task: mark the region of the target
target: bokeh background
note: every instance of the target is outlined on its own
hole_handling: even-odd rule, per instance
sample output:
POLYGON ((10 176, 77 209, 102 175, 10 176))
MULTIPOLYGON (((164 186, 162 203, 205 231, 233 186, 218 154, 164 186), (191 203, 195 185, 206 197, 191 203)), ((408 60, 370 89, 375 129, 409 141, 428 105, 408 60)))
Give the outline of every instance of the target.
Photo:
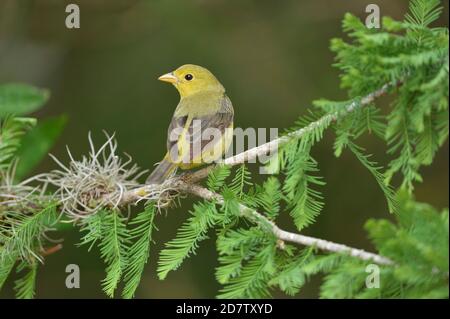
MULTIPOLYGON (((104 140, 102 130, 116 134, 120 150, 131 155, 142 168, 149 168, 160 159, 165 151, 166 128, 179 98, 172 86, 156 81, 157 77, 185 63, 195 63, 209 68, 223 83, 235 107, 235 125, 241 127, 269 127, 287 128, 310 107, 311 101, 318 98, 345 99, 346 93, 339 89, 338 71, 332 67, 333 55, 328 48, 331 37, 342 37, 341 20, 346 11, 365 18, 365 6, 370 3, 379 4, 382 14, 400 19, 407 10, 408 0, 360 1, 290 0, 282 1, 256 0, 193 0, 189 1, 161 0, 72 0, 0 0, 0 83, 23 82, 50 89, 52 97, 46 107, 35 115, 40 118, 66 114, 69 120, 65 131, 52 151, 58 158, 66 159, 65 146, 69 145, 76 157, 88 152, 87 135, 91 131, 98 145, 104 140), (65 28, 65 5, 76 2, 81 8, 81 29, 65 28)), ((362 248, 373 250, 361 226, 370 217, 390 218, 382 193, 369 173, 347 152, 337 160, 332 153, 332 134, 328 134, 320 144, 314 147, 314 156, 319 161, 322 175, 328 184, 323 188, 326 200, 326 207, 313 226, 305 230, 307 234, 362 248)), ((154 248, 137 294, 139 298, 199 298, 214 297, 219 287, 214 278, 214 267, 218 264, 213 240, 204 241, 196 255, 185 262, 179 271, 170 274, 165 281, 158 281, 155 270, 157 255, 164 242, 174 237, 177 229, 186 218, 192 201, 186 199, 181 208, 170 210, 167 215, 158 216, 154 248)), ((59 235, 64 238, 64 249, 48 258, 38 274, 37 298, 104 298, 100 285, 105 270, 97 251, 88 252, 85 247, 75 247, 80 235, 74 230, 59 235), (65 286, 65 266, 71 262, 81 267, 81 288, 69 290, 65 286)), ((449 152, 447 143, 439 152, 433 165, 423 169, 424 183, 417 185, 417 199, 428 202, 439 208, 448 207, 449 173, 449 152)), ((384 144, 372 136, 366 136, 359 143, 374 153, 378 162, 387 163, 384 144)), ((298 297, 309 298, 317 297, 319 277, 306 285, 298 297)), ((48 171, 56 166, 47 158, 34 172, 48 171)), ((287 213, 279 220, 282 227, 295 230, 287 213)), ((437 25, 448 26, 448 2, 444 1, 445 11, 437 25)), ((0 297, 12 297, 11 281, 0 297)), ((387 107, 389 100, 385 99, 381 104, 387 107)))

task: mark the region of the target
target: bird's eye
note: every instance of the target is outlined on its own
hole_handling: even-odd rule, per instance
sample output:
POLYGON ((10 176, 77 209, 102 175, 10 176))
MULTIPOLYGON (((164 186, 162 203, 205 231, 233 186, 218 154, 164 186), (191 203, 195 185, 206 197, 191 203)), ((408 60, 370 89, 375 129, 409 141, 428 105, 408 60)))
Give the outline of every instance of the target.
POLYGON ((193 75, 191 74, 187 74, 186 73, 185 78, 187 81, 191 81, 193 79, 193 75))

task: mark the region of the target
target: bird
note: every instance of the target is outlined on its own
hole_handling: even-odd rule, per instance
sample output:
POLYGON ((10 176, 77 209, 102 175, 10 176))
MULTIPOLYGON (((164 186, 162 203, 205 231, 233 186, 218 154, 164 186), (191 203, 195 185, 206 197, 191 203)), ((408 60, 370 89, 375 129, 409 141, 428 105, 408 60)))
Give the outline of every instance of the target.
POLYGON ((160 76, 158 80, 173 84, 178 91, 180 98, 167 131, 167 153, 146 180, 146 184, 160 184, 173 175, 178 168, 185 170, 194 168, 218 160, 226 153, 230 146, 233 138, 233 128, 234 110, 230 99, 227 95, 224 87, 210 71, 203 67, 192 64, 185 64, 173 71, 160 76))

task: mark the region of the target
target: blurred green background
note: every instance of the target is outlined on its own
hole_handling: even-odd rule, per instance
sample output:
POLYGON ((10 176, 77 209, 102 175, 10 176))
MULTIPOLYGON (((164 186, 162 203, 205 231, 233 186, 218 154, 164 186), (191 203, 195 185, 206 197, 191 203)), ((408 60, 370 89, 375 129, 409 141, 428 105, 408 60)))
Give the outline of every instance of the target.
MULTIPOLYGON (((87 135, 91 131, 98 145, 104 141, 102 130, 116 134, 120 150, 131 155, 142 168, 149 168, 162 157, 165 151, 166 128, 178 101, 178 95, 172 86, 156 81, 157 77, 185 63, 199 64, 211 70, 224 85, 235 106, 235 126, 248 127, 286 128, 318 98, 345 99, 345 92, 339 89, 338 72, 332 67, 333 57, 328 48, 330 38, 343 36, 340 26, 345 11, 365 18, 365 6, 373 2, 380 6, 382 14, 400 19, 407 10, 408 0, 363 1, 288 0, 284 1, 254 0, 194 0, 190 1, 160 0, 151 1, 125 0, 1 0, 0 5, 0 83, 23 82, 50 89, 52 98, 45 108, 35 115, 39 118, 66 114, 70 122, 52 152, 60 159, 67 159, 64 146, 68 144, 76 157, 88 152, 87 135), (81 8, 81 29, 65 28, 65 5, 76 2, 81 8)), ((345 153, 338 159, 334 158, 331 144, 334 135, 330 134, 313 150, 327 184, 323 189, 327 204, 316 223, 304 233, 373 251, 361 226, 370 217, 389 217, 382 194, 374 180, 352 155, 345 153)), ((159 281, 155 274, 157 255, 164 242, 175 236, 176 230, 186 217, 192 201, 185 200, 181 208, 171 210, 157 219, 159 231, 154 235, 155 245, 137 294, 138 298, 197 298, 214 297, 219 287, 214 278, 214 267, 218 264, 213 240, 204 241, 196 256, 187 260, 178 272, 170 273, 167 280, 159 281)), ((96 250, 88 254, 85 247, 75 247, 80 235, 75 231, 57 235, 64 238, 64 249, 48 258, 38 274, 37 298, 104 298, 99 282, 104 277, 104 268, 96 250), (81 271, 81 288, 69 290, 65 286, 65 266, 71 263, 79 264, 81 271)), ((431 166, 423 169, 424 183, 417 185, 417 200, 429 202, 439 208, 449 206, 448 142, 431 166)), ((374 153, 378 162, 387 163, 384 143, 371 136, 366 136, 358 143, 374 153)), ((313 279, 298 296, 316 298, 319 279, 313 279)), ((34 173, 51 170, 56 165, 48 157, 34 173)), ((295 229, 288 215, 284 214, 279 224, 290 230, 295 229)), ((445 9, 438 25, 448 26, 448 2, 444 1, 445 9)), ((12 297, 11 283, 0 296, 12 297)), ((389 100, 381 101, 387 107, 389 100)))

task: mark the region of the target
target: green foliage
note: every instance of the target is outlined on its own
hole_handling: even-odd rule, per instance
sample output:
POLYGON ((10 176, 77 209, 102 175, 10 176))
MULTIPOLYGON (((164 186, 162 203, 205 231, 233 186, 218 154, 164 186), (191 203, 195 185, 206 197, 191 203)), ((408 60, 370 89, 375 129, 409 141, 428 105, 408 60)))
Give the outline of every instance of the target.
POLYGON ((49 92, 46 90, 36 88, 26 84, 4 84, 0 85, 0 119, 12 114, 17 115, 22 115, 31 113, 35 111, 45 104, 49 97, 49 92))
POLYGON ((426 1, 422 0, 415 0, 411 2, 409 9, 411 13, 406 14, 405 18, 406 22, 409 22, 414 29, 421 27, 420 29, 428 26, 434 21, 438 19, 442 11, 442 7, 439 7, 441 1, 437 0, 430 0, 426 1))
POLYGON ((244 297, 251 298, 262 298, 270 296, 270 294, 267 288, 267 282, 269 281, 275 270, 272 259, 275 251, 274 247, 267 246, 265 249, 255 256, 250 259, 241 269, 239 277, 235 277, 229 280, 227 285, 220 291, 218 298, 240 298, 244 297))
POLYGON ((54 225, 57 219, 56 205, 52 203, 35 212, 31 211, 11 211, 1 213, 4 219, 0 225, 0 263, 9 262, 18 258, 27 261, 31 263, 36 259, 41 261, 40 250, 42 246, 42 241, 44 233, 54 225))
POLYGON ((19 118, 7 117, 4 119, 0 119, 0 169, 6 170, 10 166, 15 155, 17 151, 20 146, 21 138, 30 128, 34 126, 36 121, 30 118, 19 118))
POLYGON ((36 167, 48 153, 64 129, 67 119, 65 115, 47 119, 40 122, 25 135, 18 150, 16 155, 19 159, 19 163, 16 170, 16 178, 20 179, 24 177, 36 167))
POLYGON ((217 268, 216 275, 219 281, 225 285, 218 297, 219 298, 260 298, 269 296, 268 283, 275 271, 275 266, 274 262, 276 246, 273 238, 267 238, 267 234, 260 230, 256 229, 233 231, 218 238, 217 243, 218 251, 221 256, 219 259, 221 266, 217 268))
POLYGON ((365 281, 368 275, 366 271, 367 263, 350 258, 346 258, 330 270, 321 289, 321 296, 325 298, 439 298, 448 298, 449 289, 448 282, 449 266, 448 233, 449 229, 448 210, 439 212, 429 205, 416 202, 404 194, 400 201, 396 225, 387 220, 369 220, 365 226, 371 238, 379 253, 392 259, 395 263, 394 267, 382 266, 380 272, 380 288, 374 289, 366 288, 365 281))
MULTIPOLYGON (((321 285, 320 294, 321 298, 353 298, 357 297, 354 293, 355 290, 360 289, 370 289, 365 287, 365 284, 368 273, 366 274, 364 265, 360 262, 346 261, 348 262, 341 262, 339 266, 335 269, 340 269, 332 272, 325 276, 323 284, 321 285)), ((375 287, 373 292, 378 293, 377 289, 375 287)), ((375 295, 374 298, 379 297, 375 295)))
POLYGON ((370 159, 370 155, 364 155, 363 153, 364 149, 361 148, 351 142, 348 142, 348 147, 355 155, 358 159, 369 171, 375 178, 380 187, 384 194, 388 205, 389 212, 394 213, 397 209, 397 205, 395 196, 395 192, 390 186, 386 184, 384 180, 384 175, 380 171, 380 167, 378 167, 376 162, 372 162, 370 159))
POLYGON ((5 261, 0 262, 0 290, 1 290, 8 277, 10 274, 16 263, 17 255, 10 255, 10 258, 3 260, 5 261))
POLYGON ((82 221, 80 227, 80 232, 86 232, 81 238, 81 242, 80 240, 79 246, 88 245, 88 252, 103 238, 104 231, 103 222, 104 215, 108 212, 100 211, 95 214, 91 215, 82 221))
POLYGON ((221 284, 227 283, 230 279, 239 275, 242 268, 242 262, 255 254, 255 248, 261 245, 266 240, 264 232, 257 228, 245 229, 241 228, 236 230, 230 230, 225 233, 220 234, 217 239, 217 249, 220 255, 219 260, 221 266, 216 269, 216 277, 221 284))
MULTIPOLYGON (((386 173, 386 182, 390 181, 395 174, 401 173, 403 180, 401 186, 412 192, 414 183, 423 181, 419 172, 420 166, 430 164, 436 152, 448 137, 448 73, 449 67, 448 30, 443 28, 430 28, 429 25, 436 20, 442 10, 439 6, 439 1, 413 0, 404 21, 397 21, 384 17, 381 30, 367 29, 359 19, 349 14, 344 17, 343 27, 352 40, 349 44, 340 39, 333 39, 331 49, 337 53, 337 67, 342 71, 341 86, 348 89, 351 98, 363 96, 376 90, 386 83, 402 81, 398 96, 392 104, 392 110, 387 116, 387 130, 382 129, 385 125, 381 117, 366 129, 377 127, 376 132, 380 137, 385 130, 384 138, 389 146, 388 153, 394 156, 386 173)), ((362 111, 352 113, 336 125, 336 141, 335 145, 336 155, 339 155, 350 136, 358 138, 360 130, 359 125, 364 123, 357 119, 362 111)), ((340 106, 336 102, 335 107, 340 106)))
POLYGON ((160 279, 165 279, 167 275, 170 271, 178 269, 184 259, 195 253, 199 243, 207 238, 207 231, 218 221, 217 214, 218 214, 214 204, 207 202, 195 204, 193 210, 190 212, 191 216, 180 228, 177 233, 176 238, 165 244, 165 248, 161 251, 159 259, 157 272, 160 279))
POLYGON ((14 284, 15 284, 14 288, 16 292, 16 297, 19 299, 30 299, 34 298, 37 272, 37 263, 28 264, 23 262, 17 268, 18 272, 26 271, 26 274, 22 277, 16 280, 14 284))
POLYGON ((296 249, 291 246, 286 246, 281 249, 276 250, 275 255, 275 262, 274 264, 275 270, 266 284, 263 291, 273 290, 276 287, 288 295, 293 296, 299 293, 300 289, 307 283, 311 276, 315 275, 321 272, 328 272, 332 270, 341 263, 342 256, 337 254, 321 255, 314 255, 314 247, 311 247, 300 250, 296 249))
POLYGON ((217 244, 220 265, 216 271, 217 280, 225 286, 218 297, 227 298, 253 298, 270 297, 272 288, 277 287, 289 295, 295 295, 311 276, 321 273, 326 274, 321 290, 321 298, 448 298, 448 210, 440 213, 428 205, 412 201, 406 193, 399 201, 398 221, 397 225, 387 220, 369 220, 366 225, 369 235, 380 254, 391 258, 396 266, 375 266, 380 268, 380 288, 366 288, 366 281, 371 269, 366 267, 371 263, 340 254, 316 255, 312 247, 301 250, 288 246, 278 249, 275 240, 258 227, 247 229, 231 230, 218 237, 217 244))
MULTIPOLYGON (((331 124, 336 115, 334 111, 327 114, 319 110, 308 110, 308 114, 301 117, 296 121, 294 126, 287 131, 288 133, 295 131, 302 130, 302 134, 299 147, 301 150, 308 149, 322 139, 325 131, 331 124)), ((294 141, 296 140, 294 134, 294 141)))
MULTIPOLYGON (((17 167, 22 172, 22 163, 17 165, 31 132, 38 130, 35 118, 16 117, 12 115, 24 115, 35 111, 45 103, 49 96, 48 92, 25 84, 5 84, 0 86, 0 224, 0 290, 17 263, 17 272, 25 274, 15 281, 15 289, 17 298, 33 298, 35 293, 35 282, 38 264, 43 261, 42 252, 47 242, 45 235, 58 221, 57 203, 50 201, 47 197, 39 195, 39 189, 15 182, 21 178, 17 172, 17 167), (1 204, 10 202, 6 205, 1 204)), ((33 154, 25 154, 24 163, 34 157, 34 165, 48 151, 48 147, 39 153, 35 146, 46 141, 36 139, 34 147, 33 154)), ((52 139, 56 139, 56 134, 53 134, 52 139)))
POLYGON ((107 266, 106 269, 106 278, 102 281, 103 289, 108 296, 112 297, 114 296, 114 292, 123 274, 123 272, 127 264, 127 249, 126 244, 128 243, 129 235, 124 222, 124 218, 120 216, 118 212, 113 211, 105 213, 103 220, 103 224, 104 230, 102 238, 99 245, 100 247, 101 256, 104 260, 107 266))
POLYGON ((267 216, 274 220, 277 217, 280 210, 280 202, 283 197, 283 194, 281 190, 281 185, 278 179, 274 177, 269 177, 264 183, 261 191, 256 194, 255 199, 256 201, 263 210, 267 216))
POLYGON ((36 126, 36 120, 32 118, 16 117, 14 116, 27 114, 37 110, 45 104, 49 97, 48 91, 40 89, 24 84, 4 84, 0 86, 0 169, 5 169, 10 166, 13 158, 17 158, 22 159, 16 170, 16 178, 21 178, 43 159, 56 139, 60 134, 66 121, 65 117, 60 117, 48 120, 40 123, 36 126), (23 135, 28 132, 24 139, 23 135))
POLYGON ((322 194, 310 186, 321 186, 325 184, 320 177, 314 175, 318 170, 317 163, 309 154, 309 149, 302 149, 301 146, 284 148, 284 153, 287 158, 285 166, 286 177, 282 188, 286 199, 288 208, 298 230, 300 230, 314 222, 315 218, 321 211, 324 205, 322 201, 322 194))
POLYGON ((317 161, 312 158, 310 154, 311 147, 322 139, 325 131, 331 124, 332 120, 337 116, 335 110, 325 115, 321 112, 316 111, 302 117, 296 121, 296 125, 288 131, 290 138, 290 142, 280 148, 278 154, 279 170, 285 177, 283 182, 281 198, 284 199, 296 226, 300 230, 314 222, 315 218, 319 215, 324 205, 322 194, 315 188, 325 185, 321 177, 315 175, 319 171, 317 161), (303 132, 299 139, 297 132, 303 132))
POLYGON ((229 188, 232 192, 236 194, 238 198, 242 198, 244 196, 245 192, 245 188, 253 185, 251 181, 251 174, 244 164, 242 164, 237 170, 229 186, 229 188))
POLYGON ((304 271, 304 267, 312 257, 313 252, 313 248, 306 248, 301 251, 297 256, 292 253, 288 251, 288 256, 280 260, 279 262, 281 265, 275 277, 269 281, 269 285, 274 286, 278 286, 280 289, 282 291, 288 295, 295 296, 300 290, 307 281, 307 277, 304 271))
POLYGON ((126 219, 120 215, 119 211, 101 210, 83 220, 80 226, 80 230, 85 233, 82 238, 79 245, 88 246, 89 251, 95 246, 99 246, 101 257, 106 265, 106 278, 102 281, 103 289, 108 296, 113 297, 120 281, 123 280, 124 286, 122 293, 122 298, 132 298, 139 285, 144 268, 148 260, 150 253, 150 247, 152 240, 152 233, 155 228, 154 223, 154 219, 156 212, 156 208, 153 203, 148 203, 143 211, 137 215, 128 225, 134 227, 130 230, 127 228, 126 219))
MULTIPOLYGON (((385 116, 381 114, 381 110, 373 105, 369 105, 363 108, 358 107, 350 114, 346 114, 346 116, 339 117, 335 125, 336 137, 334 145, 333 144, 335 157, 339 157, 352 138, 356 139, 366 133, 373 134, 378 137, 384 139, 386 129, 385 116)), ((360 101, 356 99, 343 102, 335 102, 322 99, 314 102, 314 105, 328 112, 337 112, 337 114, 346 109, 344 107, 352 104, 359 105, 360 101)))
POLYGON ((231 170, 229 166, 223 165, 217 165, 208 176, 207 183, 208 188, 214 191, 216 191, 220 189, 225 185, 225 181, 227 177, 231 174, 231 170))
POLYGON ((152 234, 155 227, 154 224, 154 219, 156 212, 156 207, 151 203, 146 206, 145 210, 138 214, 129 224, 136 227, 130 231, 130 238, 136 240, 129 249, 127 255, 127 259, 128 263, 124 275, 125 286, 121 295, 125 298, 131 298, 133 297, 141 279, 141 276, 150 254, 150 247, 152 239, 152 234))
POLYGON ((102 210, 84 220, 80 230, 88 232, 83 237, 80 244, 85 245, 90 245, 90 249, 96 243, 100 250, 100 254, 106 265, 106 277, 102 280, 103 290, 108 296, 113 297, 116 289, 125 271, 128 264, 128 246, 130 242, 130 235, 125 224, 125 218, 121 216, 119 211, 102 210))

